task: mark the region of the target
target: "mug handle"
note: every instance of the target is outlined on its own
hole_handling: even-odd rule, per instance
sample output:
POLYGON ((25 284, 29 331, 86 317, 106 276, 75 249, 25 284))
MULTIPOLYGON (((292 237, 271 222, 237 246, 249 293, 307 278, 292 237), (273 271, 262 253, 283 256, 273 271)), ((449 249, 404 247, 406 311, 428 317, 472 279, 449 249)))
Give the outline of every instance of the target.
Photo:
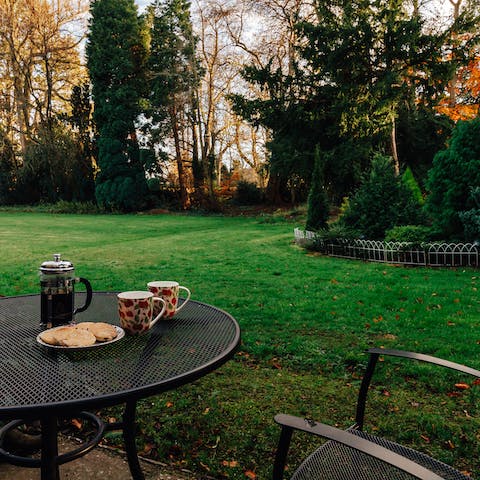
POLYGON ((81 277, 75 279, 75 283, 82 283, 84 284, 86 288, 86 292, 87 296, 86 297, 85 304, 81 307, 75 308, 73 312, 73 315, 82 312, 86 310, 90 304, 92 299, 92 290, 90 282, 86 279, 81 277))
POLYGON ((176 313, 179 311, 186 305, 190 298, 191 294, 190 290, 186 287, 182 286, 179 286, 179 289, 182 289, 186 291, 187 293, 187 298, 185 299, 180 307, 177 307, 175 313, 176 313))
POLYGON ((153 301, 157 300, 162 302, 163 303, 163 307, 159 314, 150 322, 150 328, 162 317, 166 309, 166 303, 164 299, 160 297, 155 297, 154 295, 153 300, 153 301))

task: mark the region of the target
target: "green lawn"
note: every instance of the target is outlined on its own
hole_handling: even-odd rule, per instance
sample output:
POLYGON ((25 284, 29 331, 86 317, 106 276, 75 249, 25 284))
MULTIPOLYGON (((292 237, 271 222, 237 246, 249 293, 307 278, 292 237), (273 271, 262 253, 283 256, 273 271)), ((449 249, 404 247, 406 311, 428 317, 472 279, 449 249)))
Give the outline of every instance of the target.
MULTIPOLYGON (((293 227, 298 225, 279 216, 257 218, 174 215, 87 216, 0 212, 0 296, 38 292, 38 266, 57 251, 75 264, 77 274, 89 279, 95 290, 120 290, 143 289, 149 280, 174 279, 192 290, 192 298, 219 306, 232 314, 240 323, 243 342, 235 360, 194 384, 141 403, 139 449, 147 456, 217 478, 269 478, 278 432, 272 415, 282 411, 345 426, 351 423, 354 413, 354 399, 366 359, 363 351, 371 345, 414 350, 434 354, 479 368, 480 318, 478 287, 479 272, 471 269, 437 269, 409 268, 322 257, 305 251, 293 244, 293 227)), ((372 393, 367 426, 426 450, 480 477, 478 434, 480 422, 477 416, 478 385, 464 391, 455 390, 455 380, 417 367, 410 367, 405 375, 396 372, 397 383, 382 373, 372 393)), ((295 443, 295 456, 303 455, 303 444, 295 443)), ((107 441, 115 446, 119 437, 111 434, 107 441)), ((113 417, 119 412, 115 409, 105 413, 113 417)))

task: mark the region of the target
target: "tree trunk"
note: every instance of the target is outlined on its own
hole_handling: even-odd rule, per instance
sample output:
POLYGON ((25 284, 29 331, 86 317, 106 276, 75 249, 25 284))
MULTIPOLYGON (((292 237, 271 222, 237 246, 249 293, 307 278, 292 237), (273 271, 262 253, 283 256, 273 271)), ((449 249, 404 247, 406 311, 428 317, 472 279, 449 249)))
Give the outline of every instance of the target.
POLYGON ((266 200, 268 204, 275 205, 280 205, 284 202, 281 194, 282 190, 283 182, 278 174, 270 174, 266 190, 266 200))
POLYGON ((395 119, 392 120, 391 137, 391 151, 394 164, 394 168, 396 176, 399 176, 400 172, 399 160, 397 147, 396 132, 396 126, 395 119))
POLYGON ((180 205, 183 210, 187 210, 191 204, 186 184, 185 172, 183 160, 182 155, 180 138, 175 105, 172 105, 169 109, 170 116, 175 147, 177 168, 178 170, 178 174, 180 193, 180 205))

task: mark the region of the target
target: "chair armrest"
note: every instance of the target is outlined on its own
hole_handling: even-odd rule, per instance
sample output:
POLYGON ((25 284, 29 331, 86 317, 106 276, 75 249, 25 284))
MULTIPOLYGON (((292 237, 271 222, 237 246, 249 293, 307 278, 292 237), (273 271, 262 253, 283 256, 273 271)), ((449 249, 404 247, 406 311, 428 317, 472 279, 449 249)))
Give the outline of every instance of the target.
POLYGON ((369 348, 366 353, 380 355, 400 357, 416 360, 441 366, 455 370, 464 373, 472 375, 476 377, 480 377, 480 371, 464 365, 449 361, 436 357, 414 352, 390 349, 376 348, 369 348))
POLYGON ((284 428, 290 430, 294 429, 326 438, 333 441, 338 442, 378 459, 412 475, 421 480, 444 480, 443 478, 422 466, 390 450, 351 433, 325 424, 306 421, 305 419, 285 414, 279 414, 275 416, 275 421, 284 428))

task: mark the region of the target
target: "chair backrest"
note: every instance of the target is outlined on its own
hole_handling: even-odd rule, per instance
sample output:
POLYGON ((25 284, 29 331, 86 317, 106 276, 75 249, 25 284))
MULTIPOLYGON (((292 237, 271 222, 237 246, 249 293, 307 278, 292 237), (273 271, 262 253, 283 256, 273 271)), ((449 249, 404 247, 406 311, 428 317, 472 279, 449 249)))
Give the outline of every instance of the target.
POLYGON ((457 363, 452 362, 432 356, 413 352, 378 348, 372 348, 367 351, 369 354, 369 360, 365 374, 362 380, 357 403, 356 415, 355 420, 357 429, 363 430, 366 403, 369 387, 377 364, 380 356, 391 356, 420 361, 432 364, 451 369, 480 378, 480 371, 457 363))

